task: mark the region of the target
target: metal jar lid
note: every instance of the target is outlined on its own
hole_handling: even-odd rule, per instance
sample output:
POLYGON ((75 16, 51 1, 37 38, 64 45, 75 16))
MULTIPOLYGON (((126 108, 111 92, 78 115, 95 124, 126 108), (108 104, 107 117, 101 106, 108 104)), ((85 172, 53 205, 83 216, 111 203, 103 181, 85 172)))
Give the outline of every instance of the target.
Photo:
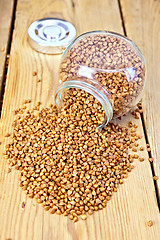
POLYGON ((30 44, 32 48, 39 52, 45 53, 48 54, 59 54, 63 52, 68 45, 74 38, 76 35, 76 30, 74 26, 70 23, 64 20, 56 18, 45 18, 36 21, 31 24, 28 29, 28 39, 30 44))

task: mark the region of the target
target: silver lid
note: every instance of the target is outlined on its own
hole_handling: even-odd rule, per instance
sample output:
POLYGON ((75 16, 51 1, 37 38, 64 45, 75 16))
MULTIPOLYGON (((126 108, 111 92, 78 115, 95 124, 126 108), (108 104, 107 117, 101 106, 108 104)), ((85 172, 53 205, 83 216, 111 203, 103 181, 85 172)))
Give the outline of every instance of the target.
POLYGON ((30 44, 32 48, 39 52, 50 54, 59 54, 63 52, 68 45, 74 38, 76 35, 76 30, 74 26, 70 23, 64 20, 56 18, 45 18, 36 21, 32 23, 28 29, 28 39, 30 44))

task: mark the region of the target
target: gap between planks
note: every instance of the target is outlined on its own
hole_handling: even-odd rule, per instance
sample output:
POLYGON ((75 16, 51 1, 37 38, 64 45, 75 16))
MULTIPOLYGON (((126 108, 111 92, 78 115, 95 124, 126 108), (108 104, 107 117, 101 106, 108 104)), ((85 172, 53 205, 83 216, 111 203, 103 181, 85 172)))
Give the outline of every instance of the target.
MULTIPOLYGON (((8 17, 12 17, 11 18, 9 26, 9 32, 5 33, 6 34, 8 35, 8 39, 7 40, 5 48, 2 46, 0 46, 2 48, 4 48, 3 56, 1 61, 3 65, 3 69, 1 70, 2 72, 0 74, 1 74, 0 79, 0 116, 1 118, 1 114, 3 102, 3 98, 5 90, 5 86, 6 78, 8 70, 8 66, 6 66, 6 62, 8 57, 10 53, 11 47, 12 38, 13 34, 14 26, 16 11, 17 4, 17 0, 13 0, 13 5, 11 6, 12 10, 11 16, 8 17)), ((1 22, 1 25, 3 25, 3 19, 1 22)), ((1 36, 3 35, 2 31, 1 33, 0 31, 1 36)), ((6 35, 5 35, 6 39, 7 37, 6 35)), ((9 0, 8 3, 9 5, 9 0)))
MULTIPOLYGON (((124 34, 127 38, 127 33, 126 26, 123 14, 123 10, 121 4, 121 0, 117 0, 118 2, 119 9, 122 23, 123 30, 124 32, 124 34)), ((144 137, 145 137, 146 144, 150 144, 149 141, 147 130, 144 119, 144 115, 142 112, 140 115, 143 129, 144 133, 144 137)), ((157 201, 157 204, 160 212, 160 194, 159 194, 157 182, 154 180, 153 179, 154 184, 156 197, 157 201)), ((155 176, 155 172, 154 167, 152 162, 150 162, 151 172, 152 170, 152 176, 155 176)), ((152 158, 152 153, 150 152, 148 152, 148 158, 152 158)))

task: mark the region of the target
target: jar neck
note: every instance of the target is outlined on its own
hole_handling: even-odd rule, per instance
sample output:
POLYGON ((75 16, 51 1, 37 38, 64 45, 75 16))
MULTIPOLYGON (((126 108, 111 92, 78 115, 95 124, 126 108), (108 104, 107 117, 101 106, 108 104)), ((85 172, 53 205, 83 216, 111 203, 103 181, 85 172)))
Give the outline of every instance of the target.
POLYGON ((93 79, 83 78, 84 77, 79 77, 75 79, 68 80, 62 83, 58 88, 55 95, 55 101, 58 108, 61 109, 63 106, 63 94, 66 89, 73 88, 77 88, 85 91, 89 93, 97 99, 101 104, 105 112, 104 119, 104 120, 101 124, 96 127, 99 129, 105 127, 112 118, 113 114, 113 111, 110 99, 110 93, 104 88, 102 84, 93 79))

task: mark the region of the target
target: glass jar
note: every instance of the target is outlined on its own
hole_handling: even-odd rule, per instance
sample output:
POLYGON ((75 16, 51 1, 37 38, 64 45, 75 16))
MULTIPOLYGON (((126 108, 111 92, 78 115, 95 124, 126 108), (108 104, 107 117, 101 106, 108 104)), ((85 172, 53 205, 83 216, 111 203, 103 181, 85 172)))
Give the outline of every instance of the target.
POLYGON ((99 128, 103 127, 113 118, 119 117, 125 114, 135 106, 141 98, 142 92, 144 88, 145 76, 145 62, 143 56, 137 46, 129 39, 119 34, 106 31, 93 31, 81 35, 74 40, 66 49, 62 57, 59 73, 59 80, 60 84, 56 92, 55 99, 57 105, 60 109, 63 105, 63 97, 65 89, 76 88, 86 91, 95 97, 102 105, 105 113, 104 120, 98 127, 99 128))

